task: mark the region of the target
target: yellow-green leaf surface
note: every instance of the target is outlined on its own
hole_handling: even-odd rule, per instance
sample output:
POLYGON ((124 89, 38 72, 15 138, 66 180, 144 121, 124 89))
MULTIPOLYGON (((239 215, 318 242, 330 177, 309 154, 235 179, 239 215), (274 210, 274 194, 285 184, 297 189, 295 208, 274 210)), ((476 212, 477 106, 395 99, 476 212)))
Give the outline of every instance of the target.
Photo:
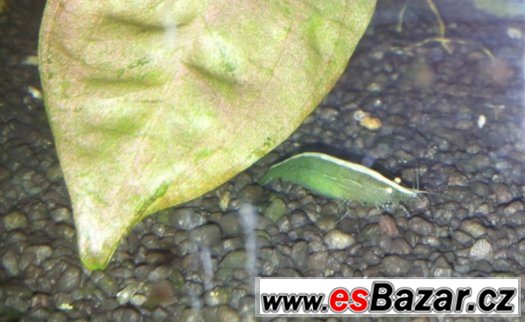
POLYGON ((195 198, 215 188, 246 168, 288 137, 327 93, 343 71, 372 14, 376 2, 369 0, 326 1, 322 0, 271 1, 261 0, 128 0, 48 0, 41 29, 39 55, 46 106, 62 168, 73 206, 80 255, 83 262, 89 269, 104 268, 119 244, 136 223, 154 212, 195 198))

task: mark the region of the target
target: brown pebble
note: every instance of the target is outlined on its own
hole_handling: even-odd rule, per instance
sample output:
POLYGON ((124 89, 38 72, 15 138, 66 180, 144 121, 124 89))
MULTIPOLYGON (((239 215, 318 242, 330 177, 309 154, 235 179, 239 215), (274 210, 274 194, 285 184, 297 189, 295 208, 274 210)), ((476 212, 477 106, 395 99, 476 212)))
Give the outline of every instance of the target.
POLYGON ((414 85, 419 88, 426 89, 430 88, 434 85, 435 79, 435 73, 431 66, 425 63, 422 63, 417 69, 414 78, 414 85))
POLYGON ((458 172, 454 172, 448 179, 448 185, 457 185, 462 186, 467 184, 468 180, 468 178, 464 175, 458 172))
POLYGON ((360 120, 360 125, 366 128, 366 129, 374 131, 382 127, 382 121, 378 118, 366 115, 363 119, 360 120))
POLYGON ((36 293, 32 296, 31 301, 31 307, 42 307, 44 308, 49 307, 50 301, 50 297, 48 294, 42 293, 36 293))
POLYGON ((385 215, 383 215, 379 217, 378 226, 381 233, 386 235, 390 237, 393 237, 397 236, 399 232, 395 221, 391 216, 385 215))
POLYGON ((496 58, 484 64, 482 68, 485 68, 484 73, 489 77, 491 81, 497 85, 503 86, 506 85, 511 78, 513 76, 514 72, 509 63, 502 59, 496 58))

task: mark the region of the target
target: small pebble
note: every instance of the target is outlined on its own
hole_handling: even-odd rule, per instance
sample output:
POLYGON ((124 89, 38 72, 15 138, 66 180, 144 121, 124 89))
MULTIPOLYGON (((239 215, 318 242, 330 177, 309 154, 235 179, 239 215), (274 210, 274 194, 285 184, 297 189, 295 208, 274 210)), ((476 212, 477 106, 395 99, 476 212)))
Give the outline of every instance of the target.
POLYGON ((384 234, 390 237, 394 237, 398 235, 399 232, 395 221, 391 216, 387 215, 383 215, 379 217, 378 226, 379 230, 381 234, 384 234))
POLYGON ((225 191, 220 195, 219 200, 219 205, 221 209, 223 212, 227 210, 229 206, 231 198, 231 194, 229 191, 225 191))
POLYGON ((390 248, 390 252, 391 254, 402 255, 407 255, 411 253, 412 252, 412 248, 405 240, 400 238, 395 238, 391 243, 390 248))
POLYGON ((323 215, 316 223, 317 227, 324 232, 330 231, 331 230, 335 228, 337 223, 338 218, 336 216, 332 215, 323 215))
POLYGON ((2 221, 6 230, 10 231, 13 230, 27 227, 28 223, 26 216, 22 213, 17 211, 15 211, 3 216, 2 221))
POLYGON ((344 233, 339 230, 336 229, 331 231, 324 237, 324 241, 330 250, 341 250, 346 249, 355 243, 355 241, 354 237, 348 234, 344 233))
POLYGON ((116 321, 137 322, 142 321, 142 319, 141 315, 135 308, 128 306, 126 307, 120 307, 113 311, 112 314, 112 320, 116 321))
POLYGON ((492 184, 492 189, 495 195, 496 195, 497 201, 499 204, 503 204, 508 203, 513 199, 513 196, 509 189, 507 185, 501 184, 494 184, 493 186, 492 184))
POLYGON ((224 214, 218 219, 218 223, 224 235, 229 236, 238 234, 242 232, 242 228, 239 221, 239 217, 237 213, 231 212, 224 214))
POLYGON ((28 248, 24 251, 30 254, 34 254, 35 256, 35 263, 38 265, 51 256, 52 252, 53 252, 52 248, 47 245, 36 245, 28 247, 28 248))
POLYGON ((231 252, 226 255, 220 263, 220 266, 224 268, 230 268, 234 269, 239 268, 244 268, 246 262, 247 256, 245 251, 238 250, 240 251, 231 252))
POLYGON ((308 261, 309 254, 308 249, 308 245, 305 241, 301 241, 294 244, 292 248, 291 257, 293 261, 297 266, 298 267, 305 267, 308 261))
POLYGON ((479 239, 481 240, 478 240, 471 246, 469 254, 472 259, 477 260, 485 259, 486 260, 491 260, 493 257, 493 249, 492 245, 488 240, 484 239, 479 239))
POLYGON ((408 226, 409 225, 410 230, 422 236, 426 236, 432 234, 434 230, 434 225, 430 222, 420 217, 414 217, 409 220, 408 226))
POLYGON ((264 192, 261 186, 257 185, 246 185, 239 193, 239 197, 242 201, 250 203, 257 203, 262 199, 264 192))
POLYGON ((55 208, 51 213, 51 216, 56 223, 63 223, 61 222, 67 223, 71 222, 72 216, 70 209, 65 207, 55 208))
POLYGON ((134 282, 132 282, 128 284, 116 294, 116 297, 119 304, 124 304, 130 301, 133 296, 142 289, 143 289, 142 283, 134 282))
POLYGON ((271 199, 271 203, 265 209, 263 213, 265 214, 263 215, 270 219, 274 222, 278 222, 282 216, 286 213, 287 209, 286 203, 280 198, 278 197, 274 197, 272 198, 271 199))
POLYGON ((170 219, 171 224, 173 224, 176 228, 184 230, 191 230, 196 227, 201 225, 207 220, 200 214, 195 212, 194 208, 177 208, 174 212, 170 219))
POLYGON ((152 317, 154 321, 168 321, 168 313, 163 308, 159 307, 157 307, 153 312, 153 313, 152 317))
POLYGON ((380 83, 376 82, 373 82, 369 84, 366 89, 367 91, 375 93, 380 92, 383 88, 383 87, 380 83))
POLYGON ((102 291, 108 296, 114 296, 118 291, 118 285, 116 279, 111 275, 105 273, 102 271, 98 270, 93 272, 91 278, 101 291, 102 291))
POLYGON ((308 257, 308 261, 307 268, 312 270, 321 272, 324 271, 326 266, 328 254, 327 252, 317 252, 312 254, 308 257))
POLYGON ((221 230, 219 226, 215 224, 208 224, 199 227, 191 231, 190 236, 191 234, 191 239, 201 246, 209 247, 214 245, 219 242, 222 236, 221 230))
POLYGON ((180 318, 180 321, 189 322, 199 322, 204 321, 203 317, 202 316, 201 310, 197 308, 193 309, 194 308, 187 308, 182 311, 180 318))
POLYGON ((150 272, 147 279, 153 282, 157 282, 165 279, 169 276, 171 275, 172 268, 168 266, 159 266, 154 269, 150 272))
POLYGON ((242 320, 241 319, 237 312, 229 306, 226 305, 222 305, 218 308, 217 313, 218 321, 221 322, 239 322, 242 320))
POLYGON ((226 304, 229 302, 231 293, 226 289, 224 288, 216 288, 214 289, 209 291, 205 293, 204 297, 206 305, 211 306, 217 306, 222 304, 226 304))
POLYGON ((461 230, 467 233, 476 239, 486 234, 486 228, 481 224, 477 221, 473 219, 469 219, 471 220, 464 220, 461 226, 461 230))
POLYGON ((512 27, 508 27, 506 31, 507 35, 512 39, 514 39, 519 40, 523 38, 523 34, 522 31, 518 28, 512 27))
POLYGON ((353 114, 354 121, 355 120, 359 122, 364 119, 364 118, 368 116, 368 113, 363 111, 364 110, 356 110, 353 114))
POLYGON ((477 121, 478 128, 482 129, 485 126, 486 122, 486 116, 482 114, 480 114, 477 121))
POLYGON ((18 262, 18 255, 11 249, 10 249, 2 255, 1 259, 1 263, 7 274, 11 276, 15 276, 18 275, 19 271, 18 262))
POLYGON ((379 118, 370 116, 366 116, 358 122, 363 127, 369 130, 373 131, 377 130, 383 126, 383 124, 381 120, 379 118))
POLYGON ((388 276, 394 276, 396 277, 403 276, 409 271, 412 266, 412 262, 401 257, 396 255, 391 255, 383 258, 382 264, 383 272, 388 276))
POLYGON ((27 89, 27 91, 34 99, 41 100, 43 96, 41 91, 35 87, 31 86, 28 86, 27 89))
POLYGON ((78 267, 71 265, 62 273, 57 283, 57 287, 58 291, 66 293, 78 288, 81 278, 81 271, 78 267))

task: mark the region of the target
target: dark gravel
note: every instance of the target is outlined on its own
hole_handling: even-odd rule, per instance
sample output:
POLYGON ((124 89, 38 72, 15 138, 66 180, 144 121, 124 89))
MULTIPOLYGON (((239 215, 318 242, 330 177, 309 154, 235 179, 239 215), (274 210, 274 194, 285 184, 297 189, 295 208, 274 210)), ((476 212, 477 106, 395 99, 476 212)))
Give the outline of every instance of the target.
POLYGON ((30 62, 37 51, 38 28, 44 0, 12 0, 7 13, 0 16, 0 212, 0 320, 105 321, 254 321, 253 276, 343 276, 347 277, 416 276, 518 276, 525 277, 525 153, 523 80, 525 21, 497 19, 474 9, 469 1, 436 0, 447 26, 447 36, 458 41, 452 43, 453 51, 449 53, 437 42, 421 42, 437 35, 435 19, 423 0, 409 2, 401 32, 396 28, 398 13, 405 1, 381 1, 372 24, 335 89, 292 137, 248 170, 199 199, 149 217, 137 226, 118 250, 106 271, 88 272, 79 262, 70 205, 41 99, 31 94, 32 88, 40 89, 37 67, 30 62), (374 208, 326 199, 292 184, 276 182, 262 189, 254 182, 275 162, 302 151, 326 152, 370 166, 391 177, 399 176, 407 187, 417 184, 428 193, 403 205, 374 208), (382 127, 372 131, 356 118, 363 114, 381 121, 382 127), (483 48, 491 51, 497 61, 492 64, 483 48))

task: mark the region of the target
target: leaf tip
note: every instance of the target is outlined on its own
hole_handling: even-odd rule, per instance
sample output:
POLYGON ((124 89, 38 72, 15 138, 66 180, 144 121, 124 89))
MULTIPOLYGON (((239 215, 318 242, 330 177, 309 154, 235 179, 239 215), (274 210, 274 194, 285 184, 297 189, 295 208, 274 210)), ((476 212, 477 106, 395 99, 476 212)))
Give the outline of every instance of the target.
POLYGON ((111 222, 97 218, 85 218, 86 216, 81 213, 76 215, 77 227, 77 235, 79 254, 81 260, 84 266, 90 270, 101 270, 107 267, 114 253, 133 225, 133 221, 128 218, 118 218, 118 216, 114 216, 111 222))
POLYGON ((79 248, 80 258, 82 263, 87 269, 91 271, 98 270, 102 270, 106 268, 109 264, 111 258, 113 254, 113 251, 107 252, 100 252, 96 253, 91 251, 88 246, 84 245, 80 245, 79 248))

